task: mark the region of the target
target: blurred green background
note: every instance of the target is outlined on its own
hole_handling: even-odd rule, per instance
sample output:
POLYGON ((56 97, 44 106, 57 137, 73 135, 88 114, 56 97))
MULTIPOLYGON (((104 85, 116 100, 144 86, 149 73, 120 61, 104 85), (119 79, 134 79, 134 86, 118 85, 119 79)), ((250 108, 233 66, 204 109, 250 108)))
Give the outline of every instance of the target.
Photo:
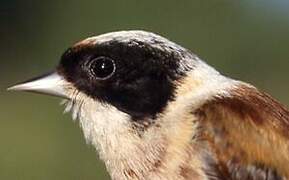
POLYGON ((49 0, 44 1, 16 0, 0 0, 0 110, 0 180, 78 180, 109 179, 102 163, 97 159, 97 154, 92 147, 86 144, 77 122, 72 122, 70 115, 62 115, 63 107, 58 106, 60 99, 26 93, 9 93, 4 90, 10 85, 50 70, 57 64, 60 56, 65 49, 73 43, 86 37, 111 31, 131 29, 143 29, 158 33, 190 49, 226 75, 252 83, 261 89, 266 91, 285 104, 289 104, 289 5, 289 0, 244 0, 240 1, 226 0, 156 1, 114 0, 99 1, 95 0, 87 1, 71 1, 49 0))

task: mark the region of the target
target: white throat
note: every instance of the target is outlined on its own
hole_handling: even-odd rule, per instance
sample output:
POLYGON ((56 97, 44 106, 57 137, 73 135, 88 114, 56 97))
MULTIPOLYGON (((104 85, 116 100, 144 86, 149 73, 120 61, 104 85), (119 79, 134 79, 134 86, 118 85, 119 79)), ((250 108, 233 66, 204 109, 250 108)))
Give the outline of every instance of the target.
POLYGON ((82 94, 81 95, 83 99, 82 103, 76 103, 72 105, 72 102, 66 102, 66 111, 71 110, 74 118, 78 118, 86 140, 87 142, 92 144, 97 150, 101 159, 105 162, 107 168, 110 174, 113 179, 128 179, 128 177, 136 177, 141 178, 143 168, 154 168, 150 167, 153 162, 158 163, 160 160, 158 155, 164 151, 164 139, 161 134, 149 133, 155 136, 148 136, 141 139, 131 123, 130 116, 122 112, 110 105, 101 103, 94 100, 82 94), (148 141, 145 144, 143 140, 148 141))

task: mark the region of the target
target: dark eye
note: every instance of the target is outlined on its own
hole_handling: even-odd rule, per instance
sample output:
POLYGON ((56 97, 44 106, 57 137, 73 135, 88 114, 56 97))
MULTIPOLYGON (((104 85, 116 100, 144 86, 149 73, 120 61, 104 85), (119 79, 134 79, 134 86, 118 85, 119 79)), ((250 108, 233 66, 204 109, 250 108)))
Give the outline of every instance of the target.
POLYGON ((89 71, 92 76, 97 79, 104 80, 109 78, 114 74, 115 70, 115 64, 113 60, 107 57, 98 57, 89 61, 88 65, 89 71))

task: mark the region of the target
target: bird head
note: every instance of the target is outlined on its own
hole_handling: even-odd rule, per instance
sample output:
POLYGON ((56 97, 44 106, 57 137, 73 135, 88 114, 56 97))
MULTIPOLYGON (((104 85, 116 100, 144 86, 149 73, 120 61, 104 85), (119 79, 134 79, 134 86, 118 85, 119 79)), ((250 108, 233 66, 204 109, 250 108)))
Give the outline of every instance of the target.
POLYGON ((70 101, 77 102, 83 101, 85 97, 92 99, 96 102, 114 107, 120 111, 128 115, 132 121, 139 121, 156 118, 165 108, 169 101, 173 100, 175 96, 175 92, 178 82, 187 75, 187 72, 191 70, 198 59, 192 53, 178 45, 162 37, 152 33, 141 31, 123 31, 110 33, 94 37, 88 38, 75 44, 64 52, 58 65, 54 72, 37 77, 9 88, 9 90, 28 91, 62 97, 70 101))

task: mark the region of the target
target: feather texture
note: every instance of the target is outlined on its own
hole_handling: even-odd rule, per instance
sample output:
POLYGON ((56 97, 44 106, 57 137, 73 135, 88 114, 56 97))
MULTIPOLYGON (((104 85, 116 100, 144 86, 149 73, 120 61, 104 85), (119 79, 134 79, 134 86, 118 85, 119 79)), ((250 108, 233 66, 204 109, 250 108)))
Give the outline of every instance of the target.
POLYGON ((289 143, 288 139, 289 131, 289 113, 287 109, 267 94, 259 91, 255 88, 245 83, 240 83, 239 85, 230 90, 229 96, 219 96, 209 101, 193 113, 200 118, 202 130, 201 136, 203 141, 208 143, 208 147, 215 157, 214 171, 229 179, 280 179, 289 177, 289 170, 288 166, 289 160, 289 143))

